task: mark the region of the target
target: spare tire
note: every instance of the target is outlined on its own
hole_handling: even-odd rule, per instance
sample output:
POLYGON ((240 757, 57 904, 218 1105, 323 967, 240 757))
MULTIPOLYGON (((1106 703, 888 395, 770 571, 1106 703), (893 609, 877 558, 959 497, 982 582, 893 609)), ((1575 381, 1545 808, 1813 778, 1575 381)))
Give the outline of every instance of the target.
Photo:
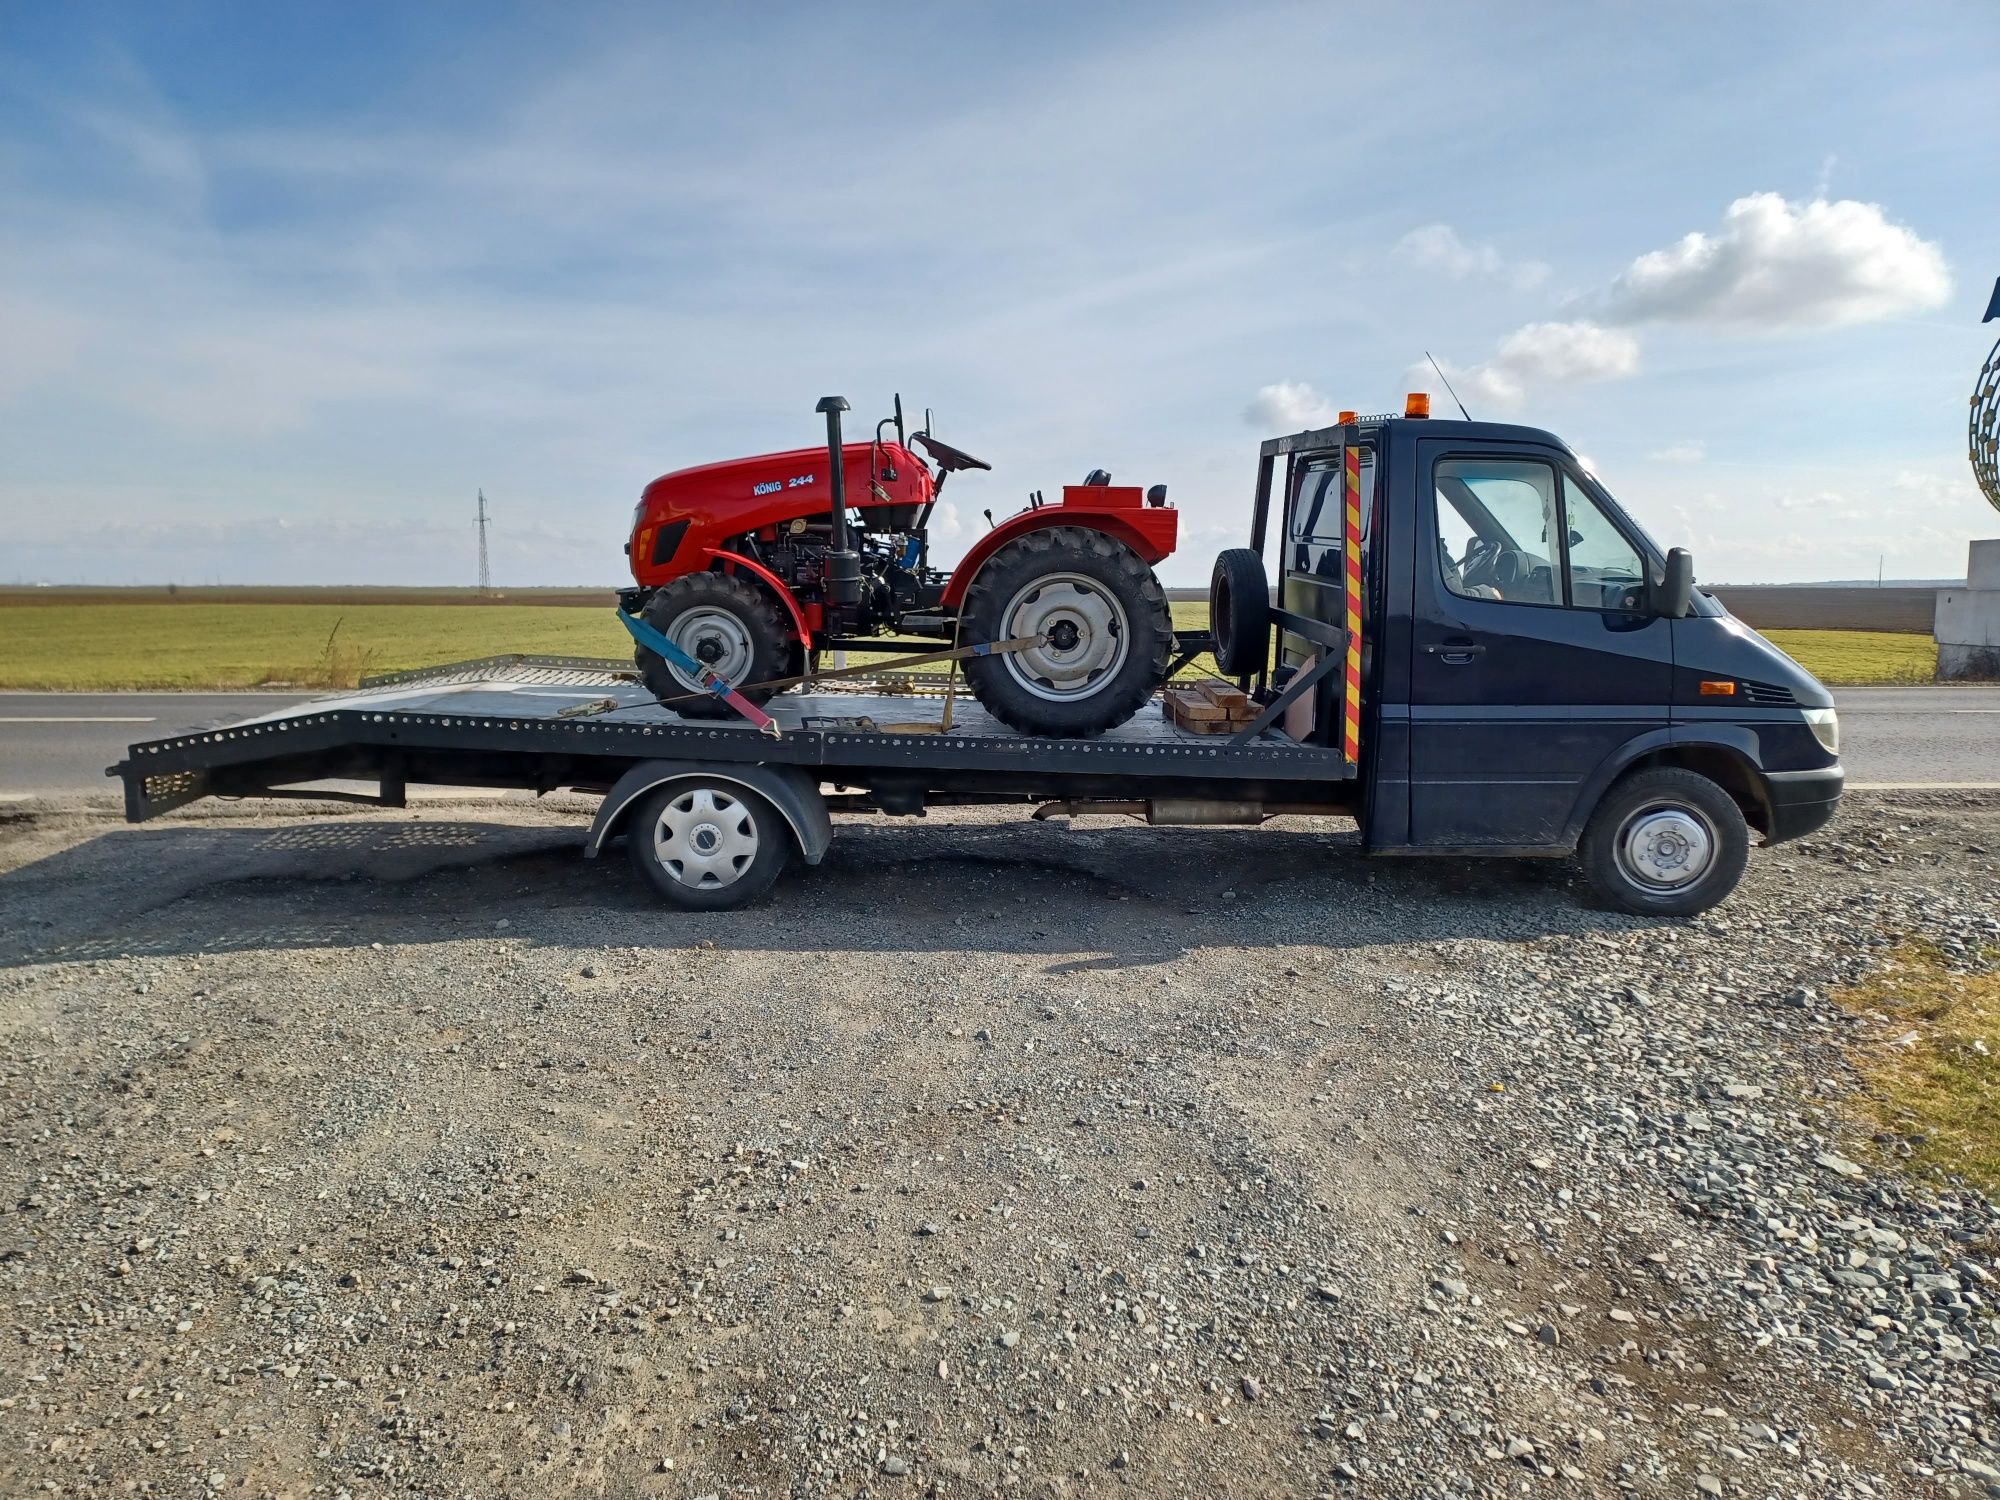
POLYGON ((1247 548, 1232 548, 1219 553, 1212 576, 1210 596, 1211 631, 1215 642, 1214 655, 1220 672, 1234 678, 1260 673, 1268 663, 1271 616, 1267 576, 1259 553, 1247 548))

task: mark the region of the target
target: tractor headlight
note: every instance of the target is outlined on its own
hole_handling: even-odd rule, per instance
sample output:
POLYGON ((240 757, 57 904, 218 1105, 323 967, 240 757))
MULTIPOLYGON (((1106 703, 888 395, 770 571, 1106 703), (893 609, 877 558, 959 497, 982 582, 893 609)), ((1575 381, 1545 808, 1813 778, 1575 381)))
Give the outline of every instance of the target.
POLYGON ((628 531, 635 534, 646 512, 646 501, 642 498, 635 506, 628 531))
POLYGON ((1804 719, 1817 741, 1828 754, 1837 757, 1839 752, 1839 726, 1836 708, 1803 709, 1804 719))

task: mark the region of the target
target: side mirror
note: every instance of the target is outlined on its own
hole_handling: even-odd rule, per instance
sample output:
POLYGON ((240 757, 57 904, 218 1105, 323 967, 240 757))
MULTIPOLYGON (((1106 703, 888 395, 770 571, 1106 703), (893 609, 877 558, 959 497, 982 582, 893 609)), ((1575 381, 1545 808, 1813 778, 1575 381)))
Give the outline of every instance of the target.
POLYGON ((1691 610, 1694 581, 1692 555, 1686 548, 1674 548, 1668 552, 1665 563, 1664 576, 1655 593, 1655 613, 1662 618, 1675 619, 1687 617, 1691 610))

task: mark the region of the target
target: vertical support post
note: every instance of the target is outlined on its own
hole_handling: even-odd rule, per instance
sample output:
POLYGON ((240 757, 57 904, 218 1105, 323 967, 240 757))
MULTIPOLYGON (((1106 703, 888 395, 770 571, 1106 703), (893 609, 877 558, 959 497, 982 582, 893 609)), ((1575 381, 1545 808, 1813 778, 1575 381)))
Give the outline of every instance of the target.
POLYGON ((1344 528, 1345 568, 1345 620, 1346 634, 1343 697, 1342 734, 1343 755, 1351 765, 1358 765, 1360 729, 1362 610, 1360 450, 1350 434, 1344 450, 1345 523, 1344 528))
POLYGON ((1254 495, 1250 545, 1261 557, 1265 544, 1275 455, 1260 455, 1254 495))

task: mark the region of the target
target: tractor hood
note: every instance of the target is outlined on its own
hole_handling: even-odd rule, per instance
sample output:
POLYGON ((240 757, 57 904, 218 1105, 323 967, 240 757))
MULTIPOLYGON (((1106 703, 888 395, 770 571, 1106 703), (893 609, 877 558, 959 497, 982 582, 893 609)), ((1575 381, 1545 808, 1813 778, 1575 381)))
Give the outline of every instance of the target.
MULTIPOLYGON (((715 553, 727 549, 732 539, 828 517, 832 500, 828 449, 817 446, 690 467, 665 474, 648 483, 635 510, 628 551, 636 584, 653 587, 686 572, 704 570, 715 553)), ((920 507, 934 499, 935 487, 929 467, 899 443, 842 445, 845 488, 849 509, 866 510, 885 505, 920 507), (881 469, 871 474, 871 465, 878 454, 881 469)))

